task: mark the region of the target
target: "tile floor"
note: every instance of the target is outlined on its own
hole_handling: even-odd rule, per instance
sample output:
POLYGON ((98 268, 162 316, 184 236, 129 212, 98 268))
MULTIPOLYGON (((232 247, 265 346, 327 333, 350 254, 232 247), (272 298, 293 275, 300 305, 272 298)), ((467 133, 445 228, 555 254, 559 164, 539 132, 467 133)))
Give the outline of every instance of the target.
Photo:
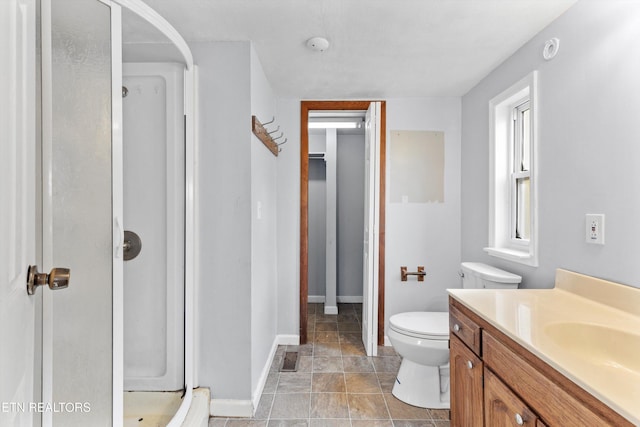
POLYGON ((325 315, 323 304, 309 304, 309 343, 301 346, 282 346, 278 348, 258 407, 254 417, 249 419, 229 418, 210 418, 209 427, 263 427, 286 426, 339 427, 449 427, 449 410, 432 410, 414 407, 399 401, 391 393, 397 371, 400 365, 400 358, 391 347, 378 347, 378 357, 367 357, 361 340, 361 304, 338 304, 339 315, 325 315), (297 372, 279 372, 284 352, 297 350, 299 359, 297 372))

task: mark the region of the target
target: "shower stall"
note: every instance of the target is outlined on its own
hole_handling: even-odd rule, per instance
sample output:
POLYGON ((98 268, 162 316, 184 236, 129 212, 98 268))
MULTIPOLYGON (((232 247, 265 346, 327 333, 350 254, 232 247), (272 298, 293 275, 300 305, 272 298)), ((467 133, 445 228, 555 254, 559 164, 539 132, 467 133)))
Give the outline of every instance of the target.
POLYGON ((195 67, 187 44, 167 21, 139 0, 41 0, 42 34, 42 220, 42 267, 65 266, 72 270, 68 289, 53 292, 43 288, 35 298, 42 298, 42 327, 36 334, 42 334, 42 402, 78 402, 82 411, 44 411, 41 424, 72 426, 182 425, 195 402, 206 407, 196 426, 208 415, 208 400, 194 391, 194 297, 195 67))
POLYGON ((184 385, 184 161, 183 65, 168 63, 124 63, 123 68, 123 119, 124 225, 125 233, 124 265, 124 391, 160 391, 181 390, 184 385))

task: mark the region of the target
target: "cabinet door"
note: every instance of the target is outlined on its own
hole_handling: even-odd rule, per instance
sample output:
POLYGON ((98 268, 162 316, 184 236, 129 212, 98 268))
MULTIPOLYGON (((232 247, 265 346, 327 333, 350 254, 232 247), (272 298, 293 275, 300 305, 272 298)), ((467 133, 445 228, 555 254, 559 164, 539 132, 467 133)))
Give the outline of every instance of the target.
POLYGON ((455 336, 451 335, 450 340, 451 413, 451 425, 455 427, 483 427, 483 364, 481 360, 455 336))
POLYGON ((539 418, 494 374, 489 369, 485 368, 484 373, 485 380, 484 397, 485 425, 493 427, 522 426, 536 427, 539 418))

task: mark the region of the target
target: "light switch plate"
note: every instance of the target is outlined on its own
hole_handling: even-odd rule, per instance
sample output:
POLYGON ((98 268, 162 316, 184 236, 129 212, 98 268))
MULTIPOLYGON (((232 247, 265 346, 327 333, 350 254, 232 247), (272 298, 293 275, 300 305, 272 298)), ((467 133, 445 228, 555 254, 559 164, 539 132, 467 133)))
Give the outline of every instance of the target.
POLYGON ((604 245, 605 241, 605 214, 586 214, 585 229, 585 239, 586 243, 597 244, 604 245))

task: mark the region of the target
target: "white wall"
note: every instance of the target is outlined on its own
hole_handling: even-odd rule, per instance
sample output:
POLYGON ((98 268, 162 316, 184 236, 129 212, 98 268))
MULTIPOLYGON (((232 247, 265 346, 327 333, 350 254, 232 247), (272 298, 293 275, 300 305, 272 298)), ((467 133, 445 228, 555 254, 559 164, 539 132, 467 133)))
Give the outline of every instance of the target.
MULTIPOLYGON (((439 130, 445 132, 445 203, 438 205, 414 204, 408 208, 387 203, 386 254, 387 318, 396 312, 433 307, 446 309, 446 288, 459 286, 458 270, 460 258, 460 98, 405 98, 387 100, 387 130, 439 130), (428 273, 426 281, 420 284, 400 282, 399 271, 400 265, 425 265, 428 273)), ((300 124, 300 99, 277 99, 277 108, 280 120, 293 138, 293 143, 284 148, 278 160, 278 306, 278 333, 298 333, 299 303, 299 258, 300 148, 299 144, 300 124)))
POLYGON ((252 220, 251 179, 252 139, 250 125, 251 108, 250 77, 250 44, 246 42, 227 42, 223 43, 191 43, 195 61, 199 66, 199 94, 200 106, 199 137, 197 158, 199 199, 199 279, 198 287, 199 301, 199 385, 211 388, 212 398, 237 399, 251 399, 251 256, 252 220))
MULTIPOLYGON (((460 156, 461 144, 460 140, 461 124, 460 98, 448 97, 423 99, 387 99, 387 130, 423 130, 444 132, 445 156, 444 181, 444 203, 389 203, 390 192, 387 191, 386 230, 386 270, 385 279, 386 293, 385 326, 391 315, 404 311, 447 310, 447 289, 461 286, 458 273, 460 261, 460 156), (411 278, 406 282, 400 281, 400 269, 403 265, 413 272, 418 265, 425 266, 426 275, 424 283, 411 278)), ((387 190, 390 185, 391 177, 387 166, 387 190)), ((387 135, 387 156, 391 145, 389 135, 387 135)))
MULTIPOLYGON (((276 337, 277 321, 277 237, 276 231, 277 205, 277 192, 276 171, 277 159, 255 135, 251 134, 251 202, 252 208, 251 239, 251 389, 254 395, 265 366, 270 366, 270 351, 276 337)), ((272 117, 277 116, 274 96, 255 51, 251 45, 251 113, 263 122, 270 121, 272 117)), ((245 127, 250 128, 250 120, 246 120, 245 127)))
POLYGON ((640 231, 640 199, 638 195, 640 147, 639 110, 637 96, 640 92, 640 59, 637 44, 640 39, 640 3, 627 0, 614 0, 605 2, 587 1, 579 2, 524 46, 463 97, 462 239, 463 259, 490 263, 523 275, 525 288, 552 288, 556 267, 564 268, 640 287, 640 272, 637 267, 640 251, 636 245, 640 231), (539 70, 539 267, 535 268, 496 259, 483 252, 488 240, 488 100, 533 70, 539 70), (585 244, 585 216, 588 212, 606 214, 606 244, 602 246, 585 244), (542 57, 544 42, 553 37, 560 38, 560 48, 556 58, 547 62, 542 57))

